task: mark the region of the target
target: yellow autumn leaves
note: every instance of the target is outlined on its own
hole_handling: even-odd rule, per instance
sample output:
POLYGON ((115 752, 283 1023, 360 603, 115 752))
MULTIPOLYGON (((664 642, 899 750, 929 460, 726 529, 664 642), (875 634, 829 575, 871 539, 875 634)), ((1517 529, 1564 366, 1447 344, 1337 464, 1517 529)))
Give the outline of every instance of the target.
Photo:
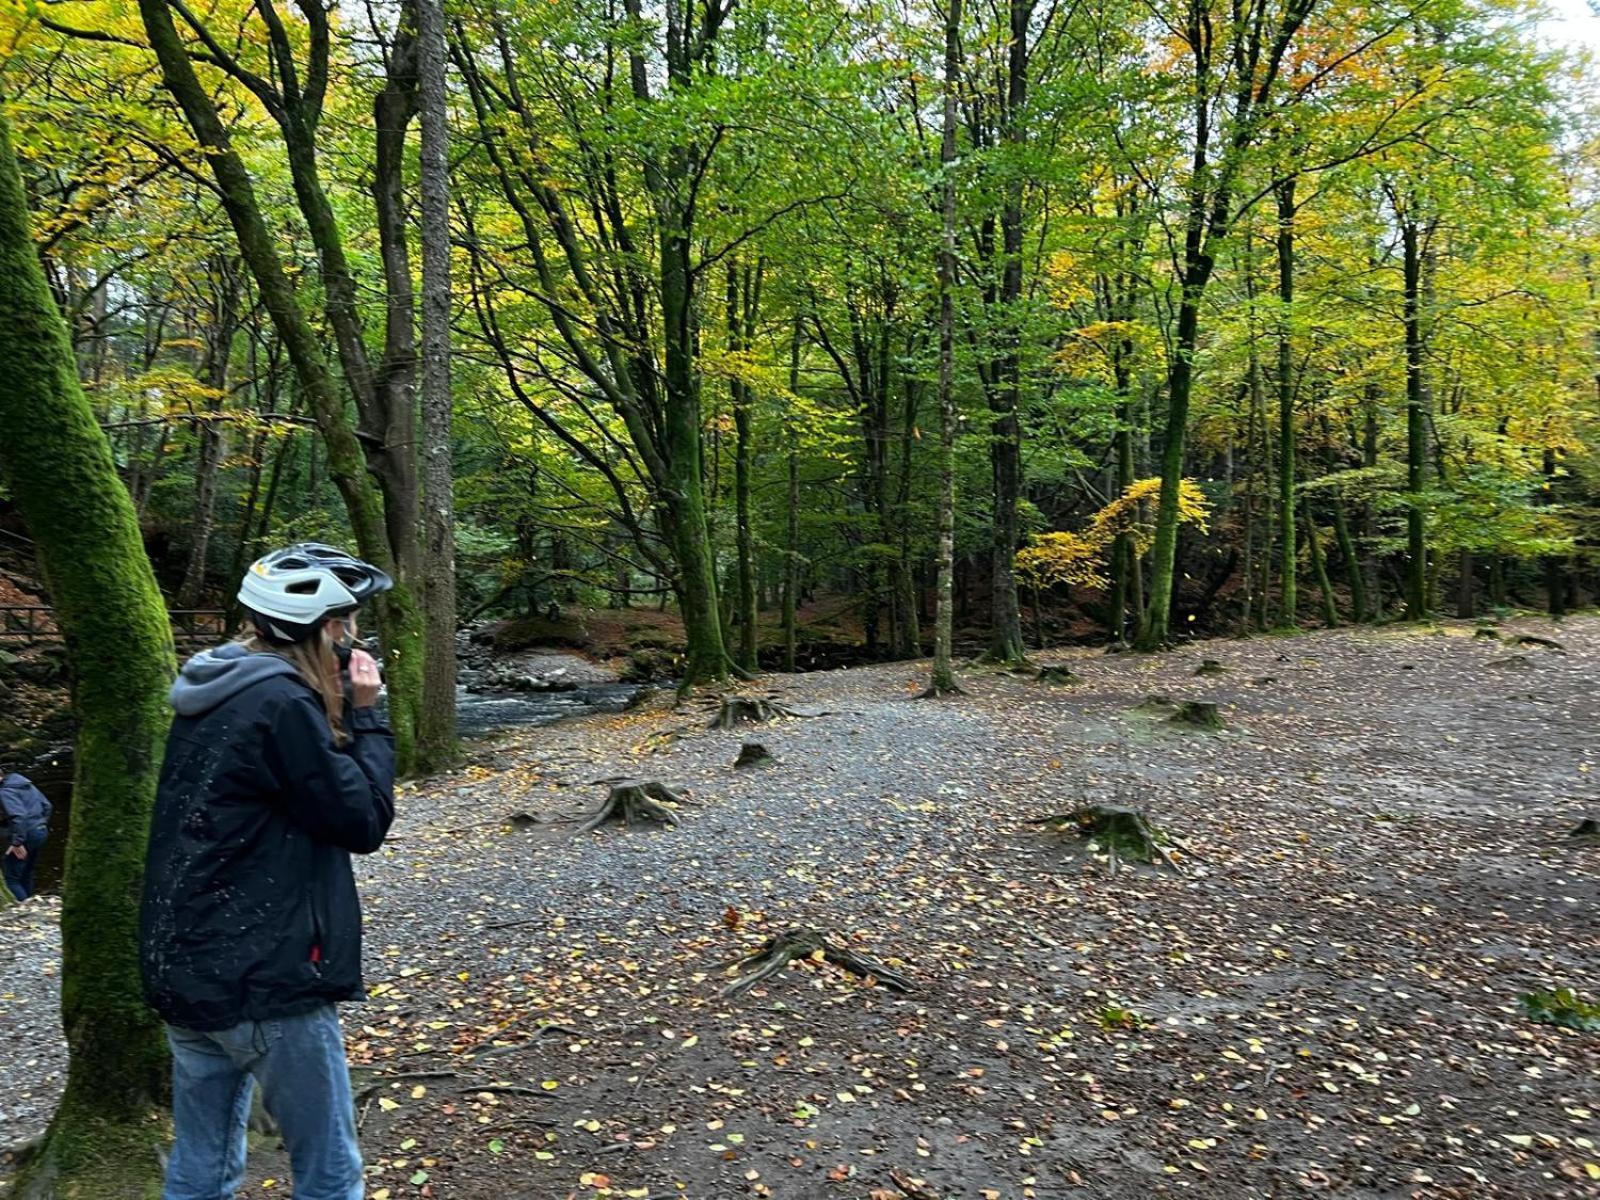
MULTIPOLYGON (((1014 564, 1020 577, 1031 587, 1044 588, 1059 584, 1096 588, 1108 586, 1103 570, 1106 554, 1118 536, 1128 534, 1136 555, 1148 552, 1154 535, 1154 507, 1160 491, 1161 479, 1153 477, 1135 481, 1119 496, 1097 512, 1083 532, 1057 531, 1037 535, 1031 544, 1017 553, 1014 564)), ((1178 504, 1178 524, 1193 524, 1204 530, 1210 507, 1202 491, 1191 479, 1180 481, 1178 504)))

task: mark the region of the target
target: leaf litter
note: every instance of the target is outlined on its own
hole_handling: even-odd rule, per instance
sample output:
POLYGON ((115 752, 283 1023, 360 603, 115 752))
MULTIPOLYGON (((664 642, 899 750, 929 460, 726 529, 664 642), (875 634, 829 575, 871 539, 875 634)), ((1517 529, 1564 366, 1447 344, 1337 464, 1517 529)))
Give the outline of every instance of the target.
MULTIPOLYGON (((1572 1197, 1593 1195, 1600 1176, 1596 1038, 1526 1017, 1519 997, 1596 978, 1597 855, 1561 837, 1592 805, 1600 620, 1564 624, 1566 654, 1543 656, 1512 684, 1471 637, 1368 630, 1306 636, 1286 663, 1281 639, 1208 645, 1223 670, 1197 679, 1198 651, 1144 658, 1057 653, 1082 680, 1069 692, 1002 675, 968 675, 966 697, 936 706, 906 700, 918 668, 903 664, 766 680, 787 704, 834 714, 764 732, 782 766, 757 774, 729 768, 741 738, 665 708, 585 720, 476 744, 469 767, 406 790, 397 841, 363 865, 371 1002, 345 1011, 373 1197, 779 1197, 809 1200, 1198 1196, 1572 1197), (1130 799, 1192 843, 1203 871, 1110 870, 1027 824, 1038 813, 1130 799), (576 839, 559 819, 592 809, 591 779, 637 775, 648 751, 651 772, 698 799, 677 830, 604 828, 576 839), (830 943, 915 985, 902 994, 808 954, 735 997, 718 968, 792 929, 827 929, 830 943), (1154 690, 1218 704, 1230 732, 1199 737, 1145 722, 1128 711, 1154 690)), ((288 1163, 269 1143, 253 1147, 248 1198, 285 1195, 288 1163)), ((51 1063, 10 1064, 0 1094, 37 1095, 51 1063)))

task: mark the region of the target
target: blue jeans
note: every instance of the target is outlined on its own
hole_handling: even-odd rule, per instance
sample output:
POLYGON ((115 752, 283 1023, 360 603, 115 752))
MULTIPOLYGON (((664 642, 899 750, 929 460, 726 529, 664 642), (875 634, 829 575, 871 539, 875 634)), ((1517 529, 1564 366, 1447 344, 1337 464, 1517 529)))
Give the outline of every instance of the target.
POLYGON ((330 1005, 296 1017, 241 1024, 222 1031, 205 1033, 167 1026, 173 1062, 173 1108, 176 1139, 168 1162, 163 1200, 232 1200, 244 1177, 252 1087, 261 1086, 264 1106, 279 1126, 290 1157, 295 1200, 363 1200, 364 1186, 348 1068, 336 1009, 330 1005))
POLYGON ((3 866, 4 883, 17 901, 28 899, 34 893, 34 876, 39 852, 47 840, 47 831, 41 828, 25 833, 23 845, 27 853, 27 858, 20 859, 9 853, 9 844, 0 848, 0 853, 4 853, 3 866))

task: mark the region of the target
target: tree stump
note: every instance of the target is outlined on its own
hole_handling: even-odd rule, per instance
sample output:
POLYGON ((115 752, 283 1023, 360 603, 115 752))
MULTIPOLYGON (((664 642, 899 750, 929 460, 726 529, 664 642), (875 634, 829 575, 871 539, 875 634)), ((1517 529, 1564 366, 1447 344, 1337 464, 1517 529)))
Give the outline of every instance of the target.
POLYGON ((610 821, 617 821, 629 828, 635 823, 649 822, 676 828, 681 822, 669 806, 685 804, 684 798, 659 782, 639 780, 622 780, 612 783, 606 801, 596 813, 587 818, 577 832, 579 837, 610 821))
POLYGON ((741 725, 766 723, 782 718, 791 718, 803 716, 772 698, 730 694, 722 694, 717 699, 717 712, 709 724, 708 728, 724 730, 736 728, 741 725))
POLYGON ((742 972, 739 976, 722 990, 723 997, 735 996, 780 973, 792 962, 808 960, 817 957, 855 975, 899 993, 910 992, 912 983, 883 964, 835 944, 815 929, 787 931, 770 938, 755 952, 724 965, 724 969, 742 972))
POLYGON ((1169 713, 1178 706, 1178 702, 1168 695, 1164 694, 1150 694, 1136 706, 1136 711, 1151 713, 1169 713))
POLYGON ((1115 874, 1122 860, 1164 865, 1180 873, 1184 871, 1166 848, 1170 845, 1188 851, 1187 847, 1164 830, 1152 824, 1141 811, 1120 806, 1090 805, 1065 813, 1033 818, 1027 823, 1052 826, 1058 832, 1072 831, 1106 852, 1111 873, 1115 874))
POLYGON ((1534 647, 1561 652, 1565 650, 1564 645, 1551 639, 1533 635, 1520 635, 1513 640, 1515 645, 1519 647, 1534 647))
POLYGON ((1194 670, 1194 675, 1198 677, 1205 677, 1221 675, 1226 673, 1228 668, 1218 660, 1207 658, 1194 670))
POLYGON ((1475 630, 1473 636, 1475 640, 1491 641, 1497 643, 1501 641, 1501 636, 1497 630, 1487 627, 1480 627, 1475 630))
POLYGON ((1226 728, 1216 703, 1208 701, 1184 701, 1168 719, 1170 723, 1207 731, 1217 731, 1226 728))
POLYGON ((770 766, 776 764, 777 760, 766 748, 763 744, 756 742, 744 742, 741 747, 740 753, 733 765, 735 769, 743 769, 770 766))
POLYGON ((1568 837, 1579 844, 1588 845, 1600 845, 1600 820, 1593 818, 1585 818, 1576 827, 1569 832, 1568 837))
POLYGON ((1073 672, 1069 665, 1062 664, 1041 666, 1033 676, 1036 681, 1050 685, 1061 686, 1073 685, 1082 682, 1082 677, 1073 672))

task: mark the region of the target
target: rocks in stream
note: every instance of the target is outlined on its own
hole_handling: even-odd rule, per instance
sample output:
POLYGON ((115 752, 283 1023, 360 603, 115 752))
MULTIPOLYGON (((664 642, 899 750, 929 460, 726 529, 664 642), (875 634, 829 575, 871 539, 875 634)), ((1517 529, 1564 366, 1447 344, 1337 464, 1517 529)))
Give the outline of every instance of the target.
POLYGON ((558 669, 545 675, 538 675, 522 672, 510 667, 498 666, 490 669, 465 685, 468 691, 479 694, 493 692, 543 693, 575 691, 579 685, 576 681, 564 677, 565 669, 558 669))

